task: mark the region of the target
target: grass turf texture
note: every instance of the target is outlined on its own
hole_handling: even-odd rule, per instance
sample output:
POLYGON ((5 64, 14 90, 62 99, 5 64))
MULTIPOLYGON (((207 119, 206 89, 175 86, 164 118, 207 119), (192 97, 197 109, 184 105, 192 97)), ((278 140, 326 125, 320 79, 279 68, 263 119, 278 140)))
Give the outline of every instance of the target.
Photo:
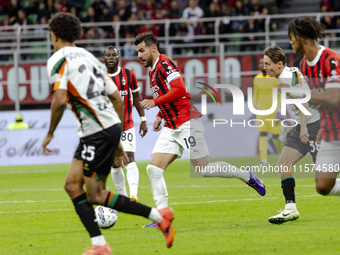
MULTIPOLYGON (((188 161, 177 160, 164 172, 169 194, 169 203, 175 210, 176 239, 172 248, 167 250, 162 233, 154 229, 142 229, 142 225, 150 223, 147 219, 121 213, 117 223, 113 228, 102 231, 114 254, 262 254, 340 254, 338 238, 340 236, 339 197, 322 197, 315 192, 314 178, 296 178, 297 207, 300 213, 300 219, 280 225, 273 225, 268 222, 268 217, 275 215, 280 208, 284 209, 284 200, 280 186, 280 178, 267 178, 263 179, 267 187, 267 195, 261 198, 255 191, 237 179, 205 178, 190 178, 188 161)), ((0 192, 1 196, 0 207, 0 254, 63 254, 82 254, 85 247, 90 246, 90 239, 74 210, 72 203, 63 189, 63 185, 69 165, 40 165, 38 166, 17 166, 0 168, 0 192)), ((140 181, 139 196, 140 202, 153 206, 149 182, 145 169, 147 162, 138 162, 140 173, 140 181)), ((227 160, 232 164, 239 166, 243 164, 255 165, 259 162, 259 158, 236 158, 227 160)), ((110 176, 107 184, 111 190, 115 190, 110 176)), ((278 156, 271 156, 269 162, 275 164, 278 156)), ((311 163, 311 158, 307 158, 298 163, 311 163)))

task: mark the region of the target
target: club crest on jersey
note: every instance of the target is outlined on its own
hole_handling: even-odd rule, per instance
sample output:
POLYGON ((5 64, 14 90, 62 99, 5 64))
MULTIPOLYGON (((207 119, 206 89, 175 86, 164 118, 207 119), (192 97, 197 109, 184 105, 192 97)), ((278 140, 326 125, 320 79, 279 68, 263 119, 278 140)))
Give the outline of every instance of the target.
POLYGON ((121 96, 125 96, 128 95, 128 90, 121 90, 120 93, 121 96))
POLYGON ((122 85, 125 86, 126 85, 126 81, 124 77, 122 77, 122 85))
POLYGON ((150 85, 150 88, 153 93, 154 93, 158 90, 161 89, 156 85, 151 87, 150 85))

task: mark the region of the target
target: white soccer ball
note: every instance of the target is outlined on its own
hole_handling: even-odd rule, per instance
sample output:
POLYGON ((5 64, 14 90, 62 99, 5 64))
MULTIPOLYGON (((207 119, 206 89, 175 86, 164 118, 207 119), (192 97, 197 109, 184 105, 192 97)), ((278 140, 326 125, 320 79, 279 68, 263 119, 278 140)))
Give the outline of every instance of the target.
POLYGON ((118 219, 118 214, 116 210, 106 207, 102 206, 98 206, 95 208, 95 212, 96 222, 97 222, 99 227, 105 229, 106 229, 110 228, 114 226, 118 219))

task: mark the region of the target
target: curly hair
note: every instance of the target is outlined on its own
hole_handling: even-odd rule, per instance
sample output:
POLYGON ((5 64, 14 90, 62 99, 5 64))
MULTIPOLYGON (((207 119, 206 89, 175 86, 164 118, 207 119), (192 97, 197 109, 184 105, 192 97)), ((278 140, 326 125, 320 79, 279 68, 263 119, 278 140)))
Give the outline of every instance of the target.
POLYGON ((288 35, 290 39, 292 33, 296 39, 300 37, 306 39, 311 39, 313 40, 322 39, 325 31, 325 26, 313 18, 311 17, 306 16, 302 16, 294 19, 290 21, 288 29, 288 35))
POLYGON ((159 42, 155 36, 151 33, 141 33, 137 35, 134 43, 136 46, 143 42, 145 42, 145 45, 149 47, 156 44, 158 51, 160 51, 159 42))
POLYGON ((68 42, 72 43, 78 39, 80 39, 82 35, 82 28, 80 24, 81 24, 78 18, 69 13, 57 13, 49 22, 49 30, 54 33, 57 37, 66 42, 68 42))
POLYGON ((263 53, 264 53, 264 55, 269 57, 271 60, 272 61, 276 64, 280 61, 282 61, 284 66, 285 64, 286 66, 286 57, 284 51, 278 46, 270 46, 266 48, 263 53))

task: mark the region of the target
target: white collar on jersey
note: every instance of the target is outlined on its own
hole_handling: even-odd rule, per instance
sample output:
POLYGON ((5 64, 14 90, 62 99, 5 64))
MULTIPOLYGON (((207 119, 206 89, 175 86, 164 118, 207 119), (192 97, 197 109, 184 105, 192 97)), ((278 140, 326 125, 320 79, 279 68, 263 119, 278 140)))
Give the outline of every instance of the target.
POLYGON ((310 66, 314 66, 319 60, 323 51, 325 48, 325 47, 320 45, 320 47, 319 51, 318 51, 316 56, 315 57, 312 61, 308 61, 307 59, 307 64, 310 66))
POLYGON ((160 57, 160 55, 159 55, 153 66, 152 66, 150 70, 152 71, 154 69, 158 62, 160 57))
POLYGON ((283 76, 287 75, 286 74, 286 71, 289 71, 289 67, 287 66, 285 66, 283 70, 278 78, 278 79, 283 78, 288 78, 283 76))
POLYGON ((113 77, 119 74, 121 70, 121 68, 119 65, 118 68, 116 72, 112 74, 108 74, 110 73, 107 74, 111 77, 113 77))

